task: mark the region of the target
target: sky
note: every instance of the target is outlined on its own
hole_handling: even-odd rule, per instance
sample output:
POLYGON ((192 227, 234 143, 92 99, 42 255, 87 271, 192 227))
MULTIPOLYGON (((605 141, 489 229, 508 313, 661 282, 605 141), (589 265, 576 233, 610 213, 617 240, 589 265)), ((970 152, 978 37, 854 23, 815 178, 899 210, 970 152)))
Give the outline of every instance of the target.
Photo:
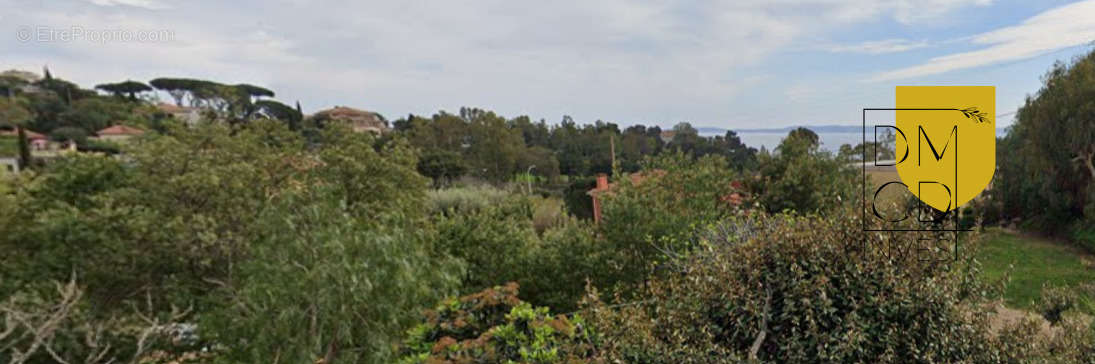
POLYGON ((100 83, 168 77, 186 77, 265 86, 277 92, 276 99, 289 104, 299 101, 307 113, 339 105, 376 111, 393 120, 411 113, 425 116, 466 106, 492 110, 508 117, 526 115, 553 123, 568 115, 581 123, 602 120, 615 123, 671 126, 679 122, 732 129, 835 124, 859 124, 862 107, 893 107, 895 85, 996 85, 997 128, 1011 124, 1013 111, 1041 87, 1041 77, 1054 64, 1090 52, 1095 38, 1095 1, 963 0, 805 0, 653 1, 592 0, 564 1, 318 1, 296 0, 173 1, 155 0, 0 0, 0 68, 39 71, 47 65, 53 75, 89 87, 100 83))

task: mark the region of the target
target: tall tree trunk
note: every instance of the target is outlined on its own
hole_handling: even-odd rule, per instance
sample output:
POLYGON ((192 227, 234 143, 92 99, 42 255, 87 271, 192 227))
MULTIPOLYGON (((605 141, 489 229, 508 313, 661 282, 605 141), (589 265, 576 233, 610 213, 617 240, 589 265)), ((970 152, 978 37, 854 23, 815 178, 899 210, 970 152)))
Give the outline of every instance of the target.
POLYGON ((25 128, 21 126, 17 126, 17 134, 19 153, 19 166, 20 170, 25 169, 31 164, 31 155, 29 146, 26 135, 25 128))

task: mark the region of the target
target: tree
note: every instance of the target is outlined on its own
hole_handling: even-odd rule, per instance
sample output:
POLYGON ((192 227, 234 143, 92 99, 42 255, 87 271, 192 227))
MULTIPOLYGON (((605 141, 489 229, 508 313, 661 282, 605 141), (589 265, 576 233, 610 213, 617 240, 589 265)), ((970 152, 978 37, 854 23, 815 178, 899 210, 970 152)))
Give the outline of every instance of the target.
POLYGON ((391 363, 395 355, 392 346, 413 321, 426 302, 434 301, 451 291, 459 272, 454 261, 431 257, 427 248, 431 241, 422 229, 404 229, 396 225, 387 227, 357 218, 337 196, 318 191, 291 199, 264 214, 254 247, 254 258, 240 264, 235 273, 236 283, 220 291, 221 307, 208 315, 202 326, 215 340, 230 349, 221 356, 236 362, 311 362, 321 359, 328 363, 391 363))
POLYGON ((854 177, 856 173, 842 159, 836 158, 826 151, 820 150, 816 133, 804 128, 798 128, 790 132, 773 153, 762 152, 758 157, 759 171, 759 178, 747 180, 747 184, 760 203, 771 213, 789 210, 806 213, 830 209, 852 201, 855 189, 854 177))
POLYGON ((439 187, 446 185, 453 179, 463 175, 468 170, 462 158, 458 153, 442 150, 427 152, 418 163, 417 170, 423 175, 432 179, 435 186, 439 187))
POLYGON ((57 118, 63 122, 51 130, 61 127, 75 127, 82 128, 87 133, 92 133, 115 124, 121 121, 134 119, 140 116, 135 110, 135 104, 119 100, 111 97, 100 96, 81 99, 72 103, 70 107, 60 113, 57 118))
POLYGON ((84 145, 87 141, 87 133, 84 129, 76 127, 61 127, 50 131, 49 135, 50 139, 59 142, 65 142, 72 141, 79 145, 84 145))
POLYGON ((135 94, 154 90, 146 84, 136 81, 128 80, 117 83, 109 83, 96 85, 94 88, 108 92, 116 96, 120 97, 127 95, 130 100, 134 101, 138 100, 135 94))
POLYGON ((1044 77, 1042 89, 1028 98, 1016 114, 1016 121, 998 147, 998 169, 993 193, 1002 204, 1002 210, 1010 216, 1030 219, 1031 225, 1047 232, 1058 233, 1071 231, 1077 238, 1089 234, 1092 243, 1095 247, 1095 229, 1089 228, 1095 220, 1095 106, 1090 101, 1095 92, 1095 51, 1067 63, 1056 63, 1044 77))
POLYGON ((30 165, 32 159, 25 129, 28 122, 32 116, 30 112, 22 105, 22 100, 18 99, 7 98, 0 101, 0 119, 14 126, 17 131, 17 142, 19 154, 19 165, 20 169, 25 168, 30 165))
POLYGON ((25 127, 21 126, 17 126, 17 140, 19 152, 19 165, 20 169, 24 169, 31 165, 33 160, 30 151, 25 127))
POLYGON ((259 100, 254 103, 257 113, 270 118, 286 122, 289 126, 291 130, 298 130, 303 117, 298 110, 274 100, 259 100))
POLYGON ((275 93, 269 89, 249 84, 238 84, 233 87, 239 88, 248 95, 253 98, 270 97, 274 97, 275 93))
POLYGON ((193 85, 195 80, 182 78, 158 78, 148 81, 150 85, 158 90, 165 91, 174 99, 177 106, 183 106, 183 100, 193 89, 193 85))
POLYGON ((15 96, 15 92, 24 86, 28 85, 28 82, 22 78, 8 75, 0 75, 0 94, 10 99, 15 96))

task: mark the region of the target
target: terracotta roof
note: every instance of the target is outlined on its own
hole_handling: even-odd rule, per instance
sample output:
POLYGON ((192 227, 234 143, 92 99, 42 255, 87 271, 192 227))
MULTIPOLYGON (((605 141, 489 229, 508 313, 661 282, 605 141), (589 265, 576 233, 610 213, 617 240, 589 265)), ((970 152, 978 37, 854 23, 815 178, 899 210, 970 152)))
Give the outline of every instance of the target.
POLYGON ((144 131, 136 128, 123 125, 114 125, 98 131, 96 134, 101 136, 106 135, 140 135, 144 133, 144 131))
POLYGON ((38 133, 28 130, 25 131, 27 137, 29 140, 42 139, 49 139, 46 135, 38 133))
POLYGON ((388 129, 384 122, 377 113, 343 106, 334 106, 336 107, 315 113, 312 117, 324 117, 333 120, 343 121, 351 123, 354 127, 370 127, 380 129, 388 129))
MULTIPOLYGON (((647 171, 641 171, 628 174, 628 176, 631 181, 632 185, 638 185, 648 178, 653 177, 662 177, 666 175, 667 171, 660 169, 654 169, 647 171)), ((603 188, 599 187, 595 187, 587 192, 589 195, 595 195, 604 192, 610 191, 615 188, 616 184, 615 182, 610 182, 603 188)))
MULTIPOLYGON (((45 135, 28 130, 25 130, 26 136, 28 140, 43 139, 47 139, 49 138, 45 135)), ((9 136, 14 137, 18 135, 18 130, 0 130, 0 136, 9 136)))

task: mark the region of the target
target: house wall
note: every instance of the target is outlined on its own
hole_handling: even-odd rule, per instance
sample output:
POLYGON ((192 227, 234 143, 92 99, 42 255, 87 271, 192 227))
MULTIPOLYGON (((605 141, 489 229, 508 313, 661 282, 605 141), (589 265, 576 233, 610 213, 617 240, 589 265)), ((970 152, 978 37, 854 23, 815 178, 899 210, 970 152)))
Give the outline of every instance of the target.
POLYGON ((103 141, 122 143, 128 141, 132 136, 130 135, 102 135, 97 138, 103 141))
POLYGON ((0 157, 0 175, 8 173, 17 173, 21 170, 19 170, 18 158, 10 157, 0 157))

